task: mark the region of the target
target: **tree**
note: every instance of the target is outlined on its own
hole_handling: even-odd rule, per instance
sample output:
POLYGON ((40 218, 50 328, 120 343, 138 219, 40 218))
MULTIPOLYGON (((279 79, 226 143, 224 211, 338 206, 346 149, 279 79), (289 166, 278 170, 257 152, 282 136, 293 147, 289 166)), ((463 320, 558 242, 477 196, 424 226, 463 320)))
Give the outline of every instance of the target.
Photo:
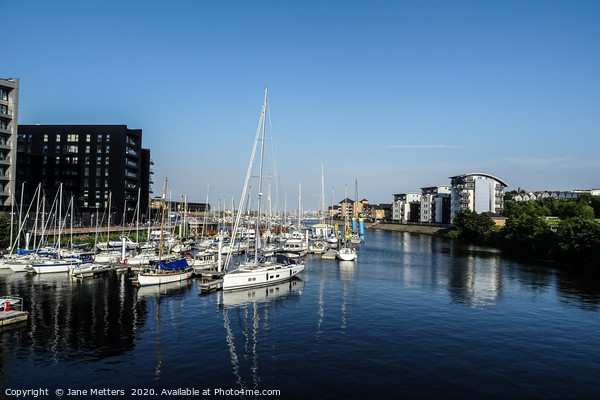
POLYGON ((580 217, 565 219, 559 225, 557 231, 558 245, 561 251, 562 257, 573 263, 583 263, 597 265, 600 259, 600 223, 592 219, 588 219, 580 217))
POLYGON ((495 223, 488 214, 479 214, 473 211, 467 210, 461 210, 455 214, 453 222, 453 227, 458 233, 457 235, 460 239, 471 242, 485 242, 488 238, 495 227, 495 223))
POLYGON ((10 219, 4 215, 5 214, 0 213, 0 248, 6 248, 10 247, 11 243, 10 242, 10 219))
POLYGON ((504 243, 507 247, 514 249, 520 252, 525 252, 539 255, 549 250, 555 241, 554 235, 548 223, 539 216, 535 214, 522 213, 508 219, 506 225, 502 228, 501 232, 504 243))

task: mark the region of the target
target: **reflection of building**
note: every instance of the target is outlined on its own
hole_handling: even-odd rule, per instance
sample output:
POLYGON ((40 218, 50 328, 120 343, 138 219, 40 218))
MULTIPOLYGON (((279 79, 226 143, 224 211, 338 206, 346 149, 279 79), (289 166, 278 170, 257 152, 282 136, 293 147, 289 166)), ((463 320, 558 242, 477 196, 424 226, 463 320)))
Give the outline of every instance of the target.
POLYGON ((450 194, 451 188, 447 184, 442 186, 438 186, 421 188, 420 221, 424 223, 450 223, 450 194))
POLYGON ((17 163, 16 141, 18 130, 18 102, 19 80, 15 78, 11 79, 0 79, 0 205, 6 206, 14 203, 12 197, 15 193, 16 162, 17 163))
POLYGON ((66 198, 73 196, 76 205, 81 212, 84 224, 88 225, 92 214, 101 213, 108 207, 109 196, 111 193, 111 208, 117 218, 113 223, 122 222, 121 217, 125 214, 126 222, 131 222, 136 208, 139 195, 141 215, 146 213, 150 191, 151 177, 151 167, 150 150, 142 148, 142 129, 129 129, 124 125, 19 125, 19 190, 22 182, 26 182, 24 190, 24 201, 26 205, 31 200, 39 182, 48 198, 53 198, 61 182, 66 198))
POLYGON ((472 256, 453 257, 453 264, 449 278, 448 287, 452 300, 455 302, 468 305, 472 307, 479 307, 493 305, 498 301, 503 289, 503 278, 501 257, 497 256, 488 257, 472 256))
POLYGON ((500 214, 503 210, 503 205, 504 189, 509 185, 498 178, 488 174, 482 173, 469 173, 451 177, 451 220, 459 210, 470 210, 478 213, 487 212, 500 214))
POLYGON ((400 194, 394 194, 394 201, 392 205, 392 221, 402 223, 411 222, 418 222, 420 217, 421 197, 421 193, 404 193, 400 194))

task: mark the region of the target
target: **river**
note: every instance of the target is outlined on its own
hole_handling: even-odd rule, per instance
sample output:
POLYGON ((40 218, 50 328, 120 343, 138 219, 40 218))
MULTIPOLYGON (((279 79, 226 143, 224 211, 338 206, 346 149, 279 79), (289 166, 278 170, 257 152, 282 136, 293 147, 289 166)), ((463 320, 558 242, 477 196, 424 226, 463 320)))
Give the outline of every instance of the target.
POLYGON ((137 288, 130 283, 132 275, 111 273, 83 280, 72 280, 65 274, 23 275, 0 271, 0 293, 24 296, 30 315, 28 323, 0 331, 0 398, 17 398, 17 393, 44 398, 136 397, 171 398, 205 397, 209 398, 356 399, 570 399, 600 398, 600 345, 600 279, 596 276, 548 265, 510 259, 495 249, 461 245, 440 237, 368 229, 356 263, 324 260, 309 254, 301 279, 270 287, 244 291, 201 295, 197 280, 165 286, 137 288))

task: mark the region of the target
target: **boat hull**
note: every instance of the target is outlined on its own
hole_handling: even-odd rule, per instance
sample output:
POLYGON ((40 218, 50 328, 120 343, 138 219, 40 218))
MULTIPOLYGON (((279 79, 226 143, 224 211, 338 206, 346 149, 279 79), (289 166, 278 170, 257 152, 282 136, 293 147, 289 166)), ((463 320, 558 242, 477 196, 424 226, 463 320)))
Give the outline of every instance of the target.
POLYGON ((72 261, 56 262, 43 263, 39 264, 31 264, 32 269, 38 274, 47 273, 51 273, 68 272, 70 267, 78 266, 81 263, 77 260, 72 261))
POLYGON ((342 260, 343 261, 353 261, 357 258, 355 252, 351 250, 345 249, 341 249, 343 250, 338 251, 336 255, 338 259, 342 260))
POLYGON ((194 269, 190 268, 183 271, 155 271, 143 273, 139 273, 137 280, 139 285, 142 286, 157 285, 181 281, 191 278, 193 274, 193 270, 194 269))
POLYGON ((236 270, 224 275, 223 280, 223 290, 230 290, 243 289, 274 284, 280 282, 292 279, 305 268, 303 264, 292 264, 294 265, 271 267, 258 267, 254 269, 244 268, 236 270))

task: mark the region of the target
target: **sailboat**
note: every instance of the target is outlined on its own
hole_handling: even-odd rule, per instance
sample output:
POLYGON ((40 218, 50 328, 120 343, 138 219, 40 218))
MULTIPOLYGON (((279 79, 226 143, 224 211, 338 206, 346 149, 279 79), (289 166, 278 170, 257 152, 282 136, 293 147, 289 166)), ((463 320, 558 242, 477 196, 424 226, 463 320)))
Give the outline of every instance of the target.
POLYGON ((346 188, 346 196, 344 212, 345 216, 345 233, 346 231, 345 237, 341 239, 342 244, 340 249, 337 251, 336 256, 339 259, 343 261, 351 261, 356 260, 357 256, 356 254, 356 250, 348 244, 350 235, 350 230, 348 224, 348 218, 347 201, 346 203, 347 197, 347 186, 346 188))
POLYGON ((229 270, 232 254, 231 250, 227 254, 225 263, 227 272, 223 277, 223 290, 243 289, 274 284, 294 278, 305 266, 302 261, 297 262, 282 254, 265 255, 260 249, 260 223, 262 188, 262 178, 265 132, 267 105, 268 89, 265 89, 265 97, 247 172, 234 227, 232 238, 231 248, 235 248, 235 242, 237 238, 242 214, 244 207, 243 203, 245 198, 251 173, 257 146, 259 141, 261 142, 258 191, 258 202, 256 224, 256 233, 254 243, 255 248, 253 256, 233 270, 229 270))
POLYGON ((193 274, 193 268, 189 266, 185 258, 178 259, 170 262, 164 262, 162 259, 163 239, 164 217, 166 205, 166 199, 167 179, 165 179, 163 197, 161 225, 161 233, 159 247, 159 259, 157 264, 152 268, 139 273, 137 277, 137 282, 140 286, 157 285, 185 280, 191 278, 193 274))

